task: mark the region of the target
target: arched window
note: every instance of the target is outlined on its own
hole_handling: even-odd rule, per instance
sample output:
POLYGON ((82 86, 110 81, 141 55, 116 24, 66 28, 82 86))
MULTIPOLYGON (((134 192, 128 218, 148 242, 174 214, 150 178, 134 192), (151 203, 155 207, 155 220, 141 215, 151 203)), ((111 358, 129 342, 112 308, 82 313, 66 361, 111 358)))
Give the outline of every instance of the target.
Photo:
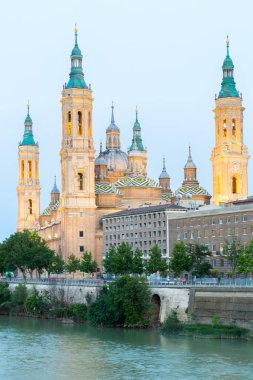
POLYGON ((236 137, 236 120, 234 119, 232 119, 232 136, 236 137))
POLYGON ((70 129, 72 129, 71 122, 71 113, 69 110, 68 115, 68 119, 67 130, 67 134, 70 135, 71 135, 72 130, 70 129))
POLYGON ((82 135, 83 131, 82 130, 82 114, 79 110, 78 112, 78 134, 81 135, 82 135))
POLYGON ((31 179, 32 177, 32 162, 30 159, 28 162, 28 178, 31 179))
POLYGON ((226 137, 227 133, 227 129, 226 120, 225 118, 223 121, 223 137, 226 137))
POLYGON ((118 146, 117 145, 117 138, 115 135, 113 139, 114 147, 118 146))
POLYGON ((21 163, 21 179, 24 179, 24 175, 25 169, 24 160, 22 160, 21 163))
POLYGON ((36 159, 35 164, 35 177, 37 181, 39 176, 38 171, 38 162, 36 159))
POLYGON ((84 186, 83 179, 83 174, 82 173, 78 173, 78 178, 79 186, 79 190, 83 190, 83 184, 84 186))
POLYGON ((31 216, 33 211, 32 208, 32 199, 28 199, 28 212, 31 216))
POLYGON ((88 137, 91 137, 92 136, 92 132, 91 119, 91 112, 88 112, 88 137))
POLYGON ((233 194, 237 194, 238 191, 237 186, 237 178, 233 176, 232 179, 232 192, 233 194))

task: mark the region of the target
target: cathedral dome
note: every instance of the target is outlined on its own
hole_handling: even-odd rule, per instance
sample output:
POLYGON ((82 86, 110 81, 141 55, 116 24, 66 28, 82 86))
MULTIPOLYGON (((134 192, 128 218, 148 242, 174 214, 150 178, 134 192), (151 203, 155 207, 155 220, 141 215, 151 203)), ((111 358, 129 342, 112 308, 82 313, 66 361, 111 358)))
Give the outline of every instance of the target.
POLYGON ((105 159, 104 160, 103 156, 99 155, 95 160, 95 165, 107 165, 107 163, 105 159))
POLYGON ((127 170, 128 162, 127 154, 119 149, 108 149, 102 153, 102 158, 106 161, 108 168, 109 172, 111 170, 118 172, 116 171, 125 171, 127 170))
POLYGON ((186 196, 189 194, 190 195, 195 195, 193 196, 201 195, 210 196, 210 195, 207 191, 207 190, 200 186, 188 185, 189 186, 185 185, 187 186, 182 186, 175 191, 175 195, 179 195, 186 196))

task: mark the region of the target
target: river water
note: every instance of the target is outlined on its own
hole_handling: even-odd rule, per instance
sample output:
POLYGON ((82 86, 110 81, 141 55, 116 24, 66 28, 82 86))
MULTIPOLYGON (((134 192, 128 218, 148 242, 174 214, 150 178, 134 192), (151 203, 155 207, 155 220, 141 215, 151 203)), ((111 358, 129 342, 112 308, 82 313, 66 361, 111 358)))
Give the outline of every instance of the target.
POLYGON ((180 337, 169 337, 161 335, 156 331, 145 330, 100 329, 76 325, 65 325, 58 321, 39 320, 27 318, 0 317, 0 379, 25 380, 81 380, 106 379, 110 380, 151 379, 190 379, 219 379, 238 380, 253 379, 253 342, 207 339, 199 339, 180 337))

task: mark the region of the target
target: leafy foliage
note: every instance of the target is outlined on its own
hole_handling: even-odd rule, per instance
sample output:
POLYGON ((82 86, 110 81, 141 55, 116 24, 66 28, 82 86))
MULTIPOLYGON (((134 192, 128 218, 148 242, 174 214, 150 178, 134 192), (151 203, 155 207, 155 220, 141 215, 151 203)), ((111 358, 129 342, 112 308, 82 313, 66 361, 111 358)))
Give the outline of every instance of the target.
POLYGON ((68 259, 65 265, 65 270, 71 274, 72 273, 74 277, 74 273, 80 269, 80 260, 73 254, 71 254, 68 258, 68 259))
POLYGON ((26 285, 23 284, 19 284, 15 289, 12 294, 11 298, 12 308, 16 312, 24 312, 25 310, 25 305, 28 295, 28 293, 26 285))
POLYGON ((96 261, 94 260, 92 260, 92 255, 91 253, 86 251, 83 255, 80 264, 80 270, 85 273, 96 273, 97 269, 98 266, 96 261))
POLYGON ((146 270, 147 274, 151 274, 159 272, 163 275, 166 275, 168 270, 168 266, 164 259, 163 259, 161 254, 161 250, 157 244, 155 244, 150 251, 150 257, 146 265, 146 270))
POLYGON ((130 277, 125 275, 116 280, 114 283, 109 284, 109 288, 103 287, 100 294, 93 304, 91 304, 89 310, 89 319, 94 325, 117 326, 146 326, 149 324, 151 303, 150 298, 150 292, 146 284, 135 277, 130 277))
POLYGON ((173 249, 169 267, 174 273, 177 276, 181 274, 181 273, 185 271, 189 272, 192 268, 193 262, 192 264, 192 259, 187 252, 186 247, 186 246, 183 241, 181 241, 175 245, 173 249))
POLYGON ((226 241, 226 245, 223 248, 223 255, 231 265, 232 278, 235 279, 236 277, 236 271, 238 264, 239 266, 241 256, 243 255, 244 250, 242 245, 240 241, 235 237, 233 237, 231 241, 226 241))
POLYGON ((41 315, 47 314, 50 308, 50 301, 48 296, 48 292, 45 291, 41 293, 35 288, 34 287, 30 295, 28 296, 25 303, 25 306, 29 314, 36 315, 36 316, 41 315))

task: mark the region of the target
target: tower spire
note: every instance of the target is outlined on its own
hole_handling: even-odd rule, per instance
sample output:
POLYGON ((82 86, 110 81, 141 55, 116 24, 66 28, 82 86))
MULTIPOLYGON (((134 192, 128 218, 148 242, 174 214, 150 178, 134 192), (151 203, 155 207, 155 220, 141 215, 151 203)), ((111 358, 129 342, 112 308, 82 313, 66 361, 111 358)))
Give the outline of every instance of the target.
POLYGON ((84 75, 82 65, 82 59, 83 57, 80 49, 78 45, 78 30, 75 23, 75 30, 74 28, 75 38, 75 44, 73 50, 72 48, 71 57, 71 70, 69 76, 70 78, 68 83, 66 87, 69 88, 75 88, 88 89, 88 87, 85 82, 84 79, 84 75))
POLYGON ((165 156, 163 156, 163 171, 166 171, 165 160, 165 156))
POLYGON ((111 116, 111 124, 115 124, 114 113, 114 105, 112 100, 112 106, 111 107, 112 111, 111 116))
POLYGON ((34 140, 32 127, 33 125, 33 123, 30 114, 30 109, 29 102, 28 100, 27 107, 27 115, 25 119, 24 126, 24 131, 22 143, 19 144, 23 146, 30 145, 32 145, 30 146, 36 145, 34 140))
POLYGON ((223 74, 223 79, 221 85, 221 89, 219 93, 219 98, 238 97, 239 97, 239 94, 236 88, 236 85, 234 79, 234 65, 232 60, 230 56, 230 52, 229 49, 230 45, 228 36, 227 35, 226 46, 226 56, 222 66, 223 74))

